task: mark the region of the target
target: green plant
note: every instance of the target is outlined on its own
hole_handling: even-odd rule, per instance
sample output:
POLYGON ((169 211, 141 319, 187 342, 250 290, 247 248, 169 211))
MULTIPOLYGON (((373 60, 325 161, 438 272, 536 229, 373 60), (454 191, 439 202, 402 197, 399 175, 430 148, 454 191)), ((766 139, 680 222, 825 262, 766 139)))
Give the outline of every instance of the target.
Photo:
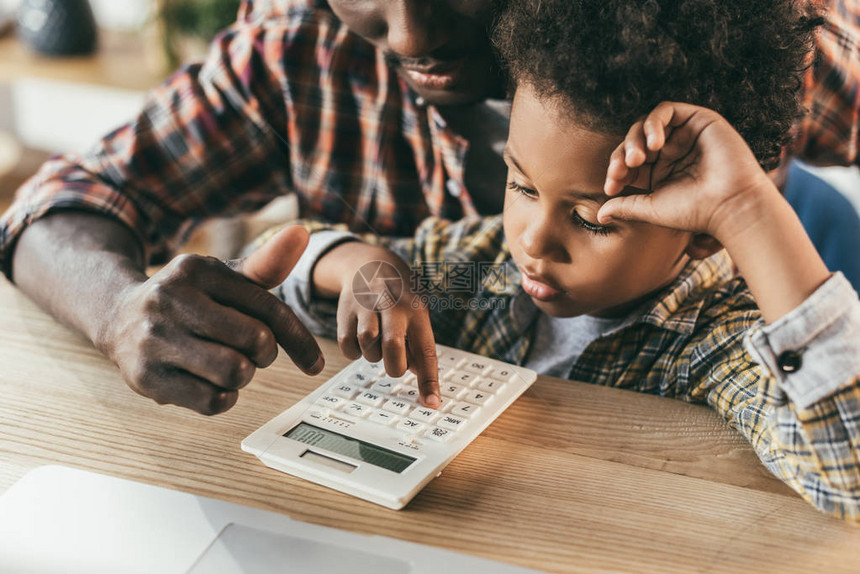
POLYGON ((221 30, 235 21, 241 0, 162 0, 158 15, 163 27, 164 50, 170 67, 175 68, 181 61, 179 43, 181 37, 193 37, 204 42, 208 42, 221 30))

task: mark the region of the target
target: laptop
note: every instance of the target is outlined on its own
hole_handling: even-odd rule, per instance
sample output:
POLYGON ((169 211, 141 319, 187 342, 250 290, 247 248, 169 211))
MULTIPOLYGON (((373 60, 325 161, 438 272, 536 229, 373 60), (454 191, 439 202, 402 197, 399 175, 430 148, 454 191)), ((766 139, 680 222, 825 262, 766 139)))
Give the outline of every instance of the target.
POLYGON ((216 574, 325 573, 380 574, 468 573, 473 574, 524 574, 536 571, 391 538, 365 535, 293 520, 289 516, 62 466, 44 466, 29 472, 0 497, 0 572, 6 574, 99 573, 216 574))

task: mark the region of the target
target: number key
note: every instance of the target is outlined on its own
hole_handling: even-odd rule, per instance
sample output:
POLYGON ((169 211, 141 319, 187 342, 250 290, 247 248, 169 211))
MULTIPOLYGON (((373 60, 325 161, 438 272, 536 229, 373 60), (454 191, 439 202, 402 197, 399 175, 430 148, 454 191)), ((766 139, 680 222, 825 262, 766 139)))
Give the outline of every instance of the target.
POLYGON ((505 385, 500 381, 493 379, 484 379, 477 385, 477 389, 490 393, 495 393, 505 385))
POLYGON ((461 399, 475 405, 483 405, 492 395, 486 391, 478 390, 472 390, 461 399))
POLYGON ((466 388, 461 385, 454 383, 444 383, 440 385, 440 391, 442 396, 446 396, 450 397, 455 398, 466 388))
POLYGON ((482 375, 488 370, 490 366, 488 362, 484 361, 473 361, 475 360, 467 362, 464 366, 463 369, 471 373, 478 375, 482 375))
POLYGON ((459 403, 451 409, 450 414, 461 417, 465 417, 467 418, 473 416, 476 412, 480 410, 480 407, 476 405, 468 403, 459 403))

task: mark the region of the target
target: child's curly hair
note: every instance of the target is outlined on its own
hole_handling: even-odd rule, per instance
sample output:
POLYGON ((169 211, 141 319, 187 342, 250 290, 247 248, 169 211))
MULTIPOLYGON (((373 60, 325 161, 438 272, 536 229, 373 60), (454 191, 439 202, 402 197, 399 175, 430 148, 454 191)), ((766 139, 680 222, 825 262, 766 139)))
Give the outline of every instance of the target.
POLYGON ((802 75, 810 60, 813 32, 822 21, 805 0, 503 0, 502 13, 492 38, 515 81, 528 83, 541 96, 555 99, 577 116, 577 122, 591 129, 621 134, 662 101, 679 101, 704 106, 721 113, 741 134, 766 170, 778 165, 781 147, 788 142, 790 128, 801 112, 800 95, 802 75))

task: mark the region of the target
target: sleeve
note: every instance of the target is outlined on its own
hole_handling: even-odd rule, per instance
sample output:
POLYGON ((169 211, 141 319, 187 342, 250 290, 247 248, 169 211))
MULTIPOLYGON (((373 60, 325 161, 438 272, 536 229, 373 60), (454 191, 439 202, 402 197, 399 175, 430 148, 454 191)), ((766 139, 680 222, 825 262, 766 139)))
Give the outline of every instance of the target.
POLYGON ((322 229, 311 234, 308 245, 298 262, 282 284, 275 289, 275 294, 293 309, 296 315, 313 334, 335 339, 337 335, 336 323, 337 303, 331 300, 313 297, 312 286, 312 272, 317 261, 333 248, 345 242, 359 240, 361 238, 351 232, 333 229, 322 229))
POLYGON ((275 43, 305 42, 299 22, 286 33, 282 25, 279 34, 264 27, 238 23, 220 35, 213 43, 205 63, 185 67, 147 95, 143 109, 133 120, 105 137, 86 154, 54 157, 19 190, 11 207, 0 219, 0 268, 8 277, 14 245, 24 229, 35 221, 59 210, 86 211, 112 218, 126 225, 146 248, 148 261, 162 261, 180 245, 196 223, 207 217, 256 210, 291 187, 288 156, 285 144, 286 109, 272 53, 284 53, 275 43))
MULTIPOLYGON (((450 344, 462 328, 462 316, 469 307, 436 303, 447 282, 448 264, 498 260, 500 250, 501 218, 468 218, 455 222, 432 217, 424 220, 417 229, 413 237, 384 237, 372 235, 357 235, 347 232, 344 224, 330 224, 309 220, 299 221, 311 234, 309 245, 296 267, 275 293, 292 307, 297 316, 316 334, 331 337, 336 336, 336 307, 333 302, 312 297, 311 280, 314 265, 328 250, 345 241, 358 240, 388 248, 411 266, 413 273, 405 287, 426 297, 421 300, 428 306, 437 341, 444 344, 450 344), (436 295, 437 299, 428 296, 436 295)), ((279 231, 280 227, 265 232, 254 244, 258 246, 279 231)), ((457 296, 468 296, 474 293, 457 292, 457 296)))
POLYGON ((679 369, 681 378, 688 376, 693 383, 688 398, 705 400, 748 439, 765 465, 776 475, 822 512, 854 522, 860 522, 860 353, 860 302, 847 280, 838 273, 832 277, 801 305, 778 321, 766 327, 760 319, 750 327, 750 313, 739 306, 702 330, 704 334, 687 348, 681 364, 688 366, 689 372, 679 369))

